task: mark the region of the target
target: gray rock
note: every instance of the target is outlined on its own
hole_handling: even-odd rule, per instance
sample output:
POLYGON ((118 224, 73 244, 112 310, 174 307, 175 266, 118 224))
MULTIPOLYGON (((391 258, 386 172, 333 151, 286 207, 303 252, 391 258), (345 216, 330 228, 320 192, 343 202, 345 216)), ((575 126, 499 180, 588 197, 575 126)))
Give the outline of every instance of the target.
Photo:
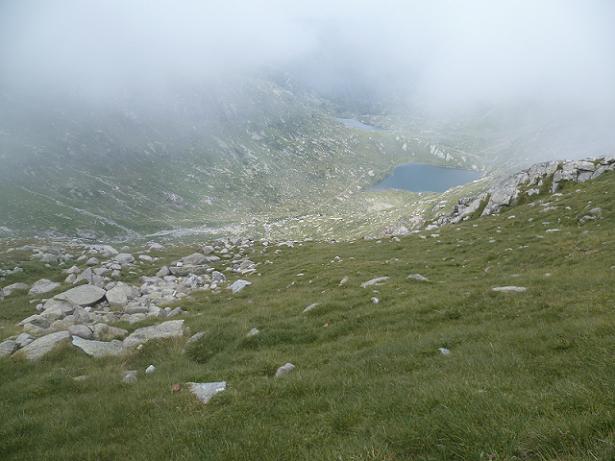
POLYGON ((149 251, 160 251, 164 250, 164 246, 158 243, 151 243, 149 246, 149 251))
POLYGON ((80 324, 75 324, 77 325, 72 325, 68 327, 68 331, 70 332, 73 337, 79 337, 85 339, 91 339, 93 336, 93 332, 88 326, 80 324))
POLYGON ((207 262, 207 260, 206 256, 200 253, 194 253, 190 255, 182 258, 182 262, 185 264, 190 265, 202 265, 207 262))
POLYGON ((420 274, 416 273, 414 274, 409 274, 407 278, 411 280, 413 280, 421 282, 428 282, 429 280, 429 279, 420 274))
POLYGON ((201 249, 203 254, 207 256, 208 255, 209 255, 215 251, 214 247, 209 245, 204 245, 201 249))
POLYGON ((41 279, 34 283, 30 289, 29 292, 30 295, 35 295, 47 293, 52 291, 59 287, 61 283, 53 282, 47 279, 41 279))
POLYGON ((320 303, 313 303, 304 308, 303 313, 306 313, 311 311, 315 309, 319 304, 320 303))
POLYGON ((130 304, 126 306, 124 310, 127 314, 148 313, 149 311, 149 307, 145 305, 134 303, 135 304, 130 304))
POLYGON ((50 322, 47 318, 39 314, 35 314, 28 317, 20 322, 19 321, 19 325, 25 326, 29 324, 29 325, 33 325, 37 327, 45 329, 50 327, 50 322))
POLYGON ((103 323, 96 323, 93 328, 93 332, 94 338, 100 341, 110 341, 114 339, 123 339, 128 335, 128 331, 124 329, 107 325, 103 323))
POLYGON ((190 390, 202 403, 207 404, 211 399, 216 394, 225 390, 227 385, 225 381, 219 382, 200 383, 190 382, 186 383, 190 390))
POLYGON ((43 310, 40 315, 45 317, 51 321, 61 319, 73 313, 76 307, 70 302, 59 299, 52 298, 44 303, 43 310))
POLYGON ((187 340, 186 344, 192 344, 197 342, 202 338, 205 336, 205 332, 201 331, 196 333, 187 340))
POLYGON ((60 294, 56 295, 56 299, 65 300, 80 306, 87 306, 92 305, 102 300, 105 296, 106 291, 103 289, 93 285, 81 285, 60 294))
POLYGON ((389 280, 389 276, 384 276, 380 277, 377 277, 367 281, 361 284, 361 288, 366 288, 372 286, 381 284, 389 280))
POLYGON ((128 384, 132 384, 137 382, 137 377, 138 373, 137 370, 127 370, 122 373, 122 382, 128 384))
POLYGON ((218 271, 213 271, 211 274, 212 282, 217 284, 219 285, 225 282, 226 282, 226 276, 222 273, 218 271))
POLYGON ((133 263, 135 260, 133 256, 131 254, 127 253, 119 253, 112 259, 118 263, 122 265, 127 265, 133 263))
POLYGON ((164 266, 160 268, 160 270, 156 273, 156 277, 164 277, 170 275, 171 273, 168 267, 166 266, 164 266))
POLYGON ((67 331, 60 331, 46 335, 35 340, 20 350, 19 353, 26 357, 28 360, 35 361, 40 359, 45 355, 53 350, 57 346, 64 343, 68 343, 71 337, 70 333, 67 331))
POLYGON ((103 257, 107 258, 111 258, 116 256, 117 254, 118 256, 118 251, 114 248, 113 247, 108 245, 105 245, 99 250, 103 257))
POLYGON ((172 266, 168 268, 172 275, 177 276, 187 276, 191 274, 199 275, 206 273, 209 267, 206 265, 195 266, 193 265, 183 265, 181 266, 172 266))
POLYGON ((91 257, 86 261, 86 265, 91 266, 96 266, 99 262, 99 260, 95 257, 91 257))
POLYGON ((13 340, 6 340, 2 342, 0 342, 0 358, 8 357, 9 356, 15 352, 18 348, 19 347, 17 342, 13 340))
POLYGON ((292 372, 296 367, 291 363, 289 362, 285 364, 278 368, 275 374, 275 378, 278 378, 286 375, 292 372))
POLYGON ((492 291, 497 292, 519 293, 521 293, 527 291, 527 287, 511 286, 503 286, 501 287, 496 287, 492 288, 492 291))
POLYGON ((84 271, 77 275, 77 276, 73 284, 77 284, 84 281, 88 283, 88 284, 92 284, 94 281, 94 277, 95 275, 91 268, 87 267, 84 271))
POLYGON ((108 342, 84 339, 75 335, 72 340, 72 344, 80 349, 88 355, 92 357, 98 358, 110 356, 120 356, 123 352, 122 341, 115 340, 108 342))
POLYGON ((156 371, 156 367, 152 364, 150 364, 145 370, 145 374, 148 375, 152 374, 156 371))
POLYGON ((151 256, 142 254, 138 256, 139 260, 144 262, 149 263, 153 262, 154 260, 151 256))
POLYGON ((124 347, 128 348, 137 346, 151 340, 179 337, 183 336, 183 328, 184 320, 170 320, 157 325, 140 328, 136 330, 123 340, 124 347))
POLYGON ((129 301, 130 301, 140 295, 138 289, 122 282, 118 282, 112 289, 108 290, 106 294, 106 298, 109 303, 109 305, 114 306, 123 307, 127 305, 129 301))
POLYGON ((450 351, 449 349, 444 347, 441 347, 437 350, 443 355, 450 355, 450 351))
POLYGON ((31 343, 35 338, 29 334, 27 333, 20 333, 15 339, 16 343, 17 343, 19 348, 25 347, 27 345, 31 343))
POLYGON ((233 295, 234 294, 238 293, 241 291, 246 287, 251 285, 252 283, 246 280, 240 279, 238 279, 229 286, 228 289, 232 290, 233 295))
POLYGON ((28 284, 22 283, 14 283, 12 284, 7 286, 2 289, 4 293, 4 295, 8 297, 9 296, 15 291, 22 290, 27 290, 30 288, 28 284))
POLYGON ((260 332, 260 330, 258 328, 254 327, 246 334, 246 337, 252 337, 257 336, 260 332))

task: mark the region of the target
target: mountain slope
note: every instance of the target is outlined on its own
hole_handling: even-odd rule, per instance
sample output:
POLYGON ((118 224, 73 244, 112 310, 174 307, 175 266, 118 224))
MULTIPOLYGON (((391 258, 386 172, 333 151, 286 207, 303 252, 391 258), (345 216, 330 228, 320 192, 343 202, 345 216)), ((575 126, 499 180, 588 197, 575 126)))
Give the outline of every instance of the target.
MULTIPOLYGON (((72 346, 58 349, 36 364, 13 359, 0 360, 0 453, 3 459, 96 459, 379 459, 455 460, 470 459, 612 459, 615 455, 615 432, 612 353, 615 328, 613 270, 615 211, 615 174, 609 171, 597 179, 581 184, 562 184, 561 195, 530 197, 529 201, 493 215, 398 239, 330 244, 304 242, 291 247, 255 244, 246 254, 257 263, 255 274, 241 276, 253 283, 238 294, 202 292, 176 303, 189 312, 183 317, 193 332, 206 332, 196 344, 186 346, 185 339, 151 342, 122 358, 91 359, 72 346), (171 393, 171 384, 227 380, 228 388, 204 406, 185 388, 171 393), (131 385, 121 383, 121 370, 138 369, 138 382, 131 385), (297 368, 282 379, 273 377, 277 368, 288 361, 297 368), (381 275, 390 278, 380 285, 362 289, 361 284, 381 275), (510 285, 526 288, 526 292, 496 292, 491 289, 510 285), (594 208, 600 208, 599 218, 587 221, 581 218, 594 208), (150 363, 158 368, 153 375, 142 374, 150 363), (417 273, 430 279, 426 283, 407 276, 417 273), (261 330, 257 336, 245 337, 253 326, 261 330), (311 303, 319 304, 307 313, 302 312, 311 303)), ((28 254, 18 250, 4 253, 7 266, 22 265, 26 272, 8 276, 4 284, 46 277, 62 280, 64 275, 37 262, 21 262, 28 254)), ((0 310, 5 336, 13 331, 15 323, 34 311, 24 293, 6 298, 0 310)), ((159 261, 136 265, 130 282, 198 249, 179 245, 157 254, 159 261)), ((131 331, 142 325, 123 325, 131 331)))

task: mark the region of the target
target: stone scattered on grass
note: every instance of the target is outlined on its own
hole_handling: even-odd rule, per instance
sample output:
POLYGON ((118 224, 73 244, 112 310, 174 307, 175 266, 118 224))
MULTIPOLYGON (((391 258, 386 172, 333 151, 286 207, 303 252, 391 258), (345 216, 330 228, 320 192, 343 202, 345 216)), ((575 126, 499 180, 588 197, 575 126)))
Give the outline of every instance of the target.
POLYGON ((380 276, 382 277, 377 277, 367 281, 361 284, 361 288, 366 288, 372 286, 381 284, 389 280, 389 276, 380 276))
POLYGON ((225 390, 227 385, 225 380, 220 382, 211 382, 205 383, 187 382, 186 384, 190 390, 202 403, 207 404, 211 399, 216 394, 225 390))
POLYGON ((304 308, 303 313, 306 313, 311 311, 315 309, 319 304, 320 303, 313 303, 304 308))
POLYGON ((428 282, 429 280, 429 279, 422 275, 417 273, 413 274, 408 275, 407 279, 413 280, 421 282, 428 282))
POLYGON ((186 344, 192 344, 197 342, 206 335, 204 331, 200 331, 191 336, 187 341, 186 344))
POLYGON ((234 294, 238 293, 241 291, 246 287, 251 285, 252 283, 246 280, 240 279, 238 279, 229 286, 228 289, 232 290, 233 295, 234 294))
POLYGON ((156 371, 156 367, 152 364, 150 364, 145 370, 145 374, 148 375, 152 374, 156 371))
POLYGON ((521 293, 527 291, 527 287, 513 286, 504 286, 500 287, 496 287, 492 288, 492 291, 497 292, 517 293, 521 293))
POLYGON ((275 377, 275 378, 279 378, 286 375, 290 373, 296 368, 292 363, 288 362, 287 362, 276 370, 275 377))
POLYGON ((260 332, 260 330, 258 328, 254 327, 245 335, 248 337, 253 337, 259 334, 260 332))
POLYGON ((447 348, 445 347, 442 347, 438 348, 438 350, 441 354, 447 356, 445 355, 450 355, 450 350, 447 348))
POLYGON ((137 382, 137 374, 138 374, 137 370, 127 370, 122 373, 122 382, 128 384, 132 384, 137 382))

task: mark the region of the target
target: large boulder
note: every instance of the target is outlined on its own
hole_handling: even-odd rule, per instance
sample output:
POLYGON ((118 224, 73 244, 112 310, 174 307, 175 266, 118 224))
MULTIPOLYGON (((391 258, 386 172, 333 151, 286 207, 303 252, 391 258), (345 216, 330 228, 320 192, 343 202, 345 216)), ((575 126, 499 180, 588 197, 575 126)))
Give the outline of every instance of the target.
POLYGON ((97 358, 111 356, 117 356, 122 354, 124 350, 121 341, 115 340, 108 342, 89 340, 75 336, 72 340, 72 344, 80 349, 88 355, 97 358))
POLYGON ((71 337, 70 333, 67 331, 60 331, 46 335, 35 340, 19 351, 26 359, 33 361, 39 360, 45 355, 53 350, 57 346, 63 343, 67 343, 71 337))
POLYGON ((93 285, 81 285, 57 295, 55 298, 60 300, 64 300, 80 306, 87 306, 95 304, 100 301, 105 297, 106 291, 103 289, 93 285))
POLYGON ((53 282, 47 279, 41 279, 34 283, 29 291, 29 295, 35 295, 47 293, 52 291, 59 287, 61 283, 53 282))
POLYGON ((152 326, 140 328, 136 330, 123 340, 123 344, 125 348, 135 347, 136 346, 144 343, 150 340, 177 337, 183 336, 183 320, 174 320, 172 321, 168 321, 152 326))

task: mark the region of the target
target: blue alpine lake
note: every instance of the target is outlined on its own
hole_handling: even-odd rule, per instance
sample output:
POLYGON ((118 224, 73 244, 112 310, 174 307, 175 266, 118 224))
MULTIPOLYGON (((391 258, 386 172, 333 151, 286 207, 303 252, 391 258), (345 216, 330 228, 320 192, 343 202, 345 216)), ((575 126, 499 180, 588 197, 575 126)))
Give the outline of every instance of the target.
POLYGON ((416 192, 443 192, 451 188, 468 183, 480 178, 481 174, 477 171, 454 168, 412 163, 408 163, 396 167, 391 174, 378 183, 373 186, 372 190, 398 189, 416 192))

